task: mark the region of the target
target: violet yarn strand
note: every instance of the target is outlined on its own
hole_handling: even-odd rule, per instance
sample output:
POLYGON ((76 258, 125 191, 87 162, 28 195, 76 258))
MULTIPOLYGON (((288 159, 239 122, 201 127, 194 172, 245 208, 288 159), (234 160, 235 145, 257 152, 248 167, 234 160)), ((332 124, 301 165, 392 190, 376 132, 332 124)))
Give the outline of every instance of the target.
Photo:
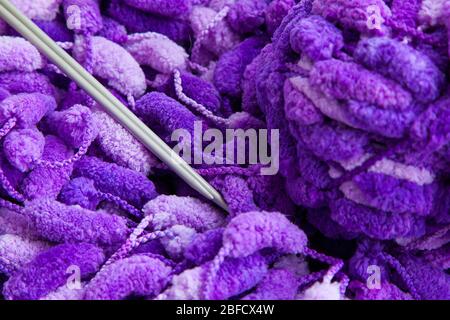
MULTIPOLYGON (((3 188, 10 196, 19 201, 23 201, 25 200, 24 196, 14 189, 14 188, 11 184, 1 168, 0 169, 0 183, 3 188)), ((12 128, 14 128, 17 122, 17 118, 11 118, 6 122, 0 130, 0 139, 2 138, 10 132, 12 128)))

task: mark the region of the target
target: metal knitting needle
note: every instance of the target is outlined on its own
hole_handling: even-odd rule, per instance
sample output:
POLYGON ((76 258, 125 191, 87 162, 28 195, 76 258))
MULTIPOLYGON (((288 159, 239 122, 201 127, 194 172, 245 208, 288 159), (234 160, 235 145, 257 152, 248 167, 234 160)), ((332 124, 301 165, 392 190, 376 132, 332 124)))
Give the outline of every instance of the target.
POLYGON ((220 194, 161 139, 124 105, 74 59, 54 42, 50 37, 38 27, 34 23, 11 4, 9 0, 0 0, 0 17, 25 38, 29 41, 43 54, 66 74, 70 78, 89 94, 92 98, 105 108, 107 112, 126 128, 145 146, 189 185, 199 193, 228 212, 228 207, 220 194))

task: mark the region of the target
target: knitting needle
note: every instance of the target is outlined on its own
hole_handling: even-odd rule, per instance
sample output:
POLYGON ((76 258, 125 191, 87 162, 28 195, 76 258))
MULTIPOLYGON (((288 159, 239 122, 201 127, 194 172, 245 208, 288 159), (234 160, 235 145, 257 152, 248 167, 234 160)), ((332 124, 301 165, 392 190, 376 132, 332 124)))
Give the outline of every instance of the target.
POLYGON ((0 17, 25 38, 35 46, 57 66, 70 78, 89 94, 92 98, 105 108, 114 118, 126 128, 145 146, 189 185, 206 198, 212 201, 228 212, 228 207, 220 194, 161 139, 125 106, 75 60, 59 46, 28 18, 24 15, 7 0, 0 0, 0 17))

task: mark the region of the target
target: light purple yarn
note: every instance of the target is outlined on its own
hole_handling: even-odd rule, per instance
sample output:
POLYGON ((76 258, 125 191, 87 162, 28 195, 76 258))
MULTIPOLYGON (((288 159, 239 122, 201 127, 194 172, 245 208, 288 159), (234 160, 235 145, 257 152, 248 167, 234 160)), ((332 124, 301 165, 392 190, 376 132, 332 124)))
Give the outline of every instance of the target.
POLYGON ((189 147, 178 153, 199 152, 204 162, 191 164, 204 179, 219 192, 229 208, 226 212, 191 188, 127 129, 134 121, 118 121, 61 70, 2 20, 0 27, 0 299, 86 300, 181 299, 255 300, 449 300, 450 124, 449 64, 450 5, 442 0, 117 0, 12 0, 13 4, 42 29, 170 147, 189 147), (243 163, 210 163, 212 146, 218 159, 222 150, 246 153, 243 163), (380 269, 379 286, 369 290, 369 285, 374 265, 380 269), (263 170, 270 154, 274 171, 263 170), (232 133, 236 141, 218 141, 232 133), (258 155, 256 163, 251 159, 255 150, 258 155))

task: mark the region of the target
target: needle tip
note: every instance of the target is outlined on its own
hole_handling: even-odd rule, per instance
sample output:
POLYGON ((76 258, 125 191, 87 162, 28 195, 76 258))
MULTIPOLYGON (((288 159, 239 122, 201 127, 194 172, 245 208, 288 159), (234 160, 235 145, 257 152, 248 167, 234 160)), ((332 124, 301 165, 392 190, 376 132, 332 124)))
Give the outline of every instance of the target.
POLYGON ((215 198, 214 196, 213 202, 216 204, 228 213, 229 213, 229 209, 227 204, 225 202, 221 196, 216 196, 215 198))

